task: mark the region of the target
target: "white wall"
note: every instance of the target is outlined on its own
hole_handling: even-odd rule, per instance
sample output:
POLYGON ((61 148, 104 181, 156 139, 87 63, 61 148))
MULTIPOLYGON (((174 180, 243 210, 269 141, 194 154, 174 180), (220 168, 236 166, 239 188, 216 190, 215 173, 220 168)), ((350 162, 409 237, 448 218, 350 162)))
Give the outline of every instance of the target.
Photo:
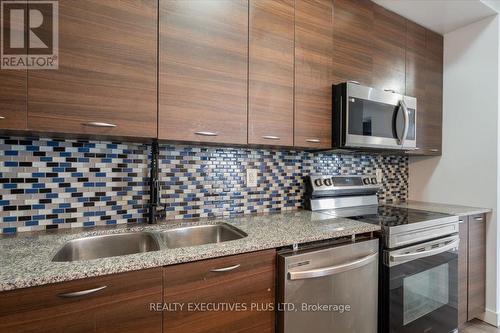
POLYGON ((498 16, 493 16, 446 34, 444 38, 444 69, 443 144, 442 157, 424 158, 411 157, 410 161, 409 198, 415 200, 485 207, 494 209, 487 223, 487 312, 485 320, 495 325, 499 325, 500 297, 498 275, 499 231, 497 225, 497 212, 500 207, 498 194, 500 189, 498 176, 499 140, 499 66, 500 56, 499 52, 500 34, 498 16))

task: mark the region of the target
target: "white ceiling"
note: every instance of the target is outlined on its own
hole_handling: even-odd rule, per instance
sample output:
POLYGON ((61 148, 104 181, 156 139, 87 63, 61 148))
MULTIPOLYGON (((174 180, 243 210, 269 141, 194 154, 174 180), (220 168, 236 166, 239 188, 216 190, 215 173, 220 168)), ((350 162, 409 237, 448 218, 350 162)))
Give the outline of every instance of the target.
POLYGON ((373 0, 374 2, 415 22, 429 29, 442 34, 447 33, 500 12, 500 0, 373 0))

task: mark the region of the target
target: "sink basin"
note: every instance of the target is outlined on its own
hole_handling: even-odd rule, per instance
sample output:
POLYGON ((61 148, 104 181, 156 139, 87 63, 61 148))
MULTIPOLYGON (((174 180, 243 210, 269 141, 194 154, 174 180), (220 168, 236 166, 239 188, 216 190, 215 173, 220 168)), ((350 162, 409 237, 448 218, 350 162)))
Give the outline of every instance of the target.
POLYGON ((86 260, 132 254, 161 250, 159 244, 153 234, 145 232, 132 232, 130 233, 125 233, 88 237, 76 239, 66 242, 53 258, 52 261, 57 262, 66 262, 86 260))
POLYGON ((164 241, 167 247, 171 249, 176 248, 223 242, 240 239, 246 237, 246 233, 230 225, 223 223, 217 223, 219 224, 201 225, 191 226, 175 228, 160 232, 159 235, 164 241))

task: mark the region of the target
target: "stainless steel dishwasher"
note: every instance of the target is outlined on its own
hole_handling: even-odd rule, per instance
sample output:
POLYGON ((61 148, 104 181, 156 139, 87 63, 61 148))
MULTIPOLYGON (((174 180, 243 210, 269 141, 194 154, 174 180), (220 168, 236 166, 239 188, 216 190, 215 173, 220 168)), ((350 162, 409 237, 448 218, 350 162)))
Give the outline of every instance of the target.
POLYGON ((278 256, 278 271, 279 277, 278 300, 278 331, 285 333, 377 333, 378 281, 378 238, 341 244, 325 246, 298 251, 280 252, 278 256))

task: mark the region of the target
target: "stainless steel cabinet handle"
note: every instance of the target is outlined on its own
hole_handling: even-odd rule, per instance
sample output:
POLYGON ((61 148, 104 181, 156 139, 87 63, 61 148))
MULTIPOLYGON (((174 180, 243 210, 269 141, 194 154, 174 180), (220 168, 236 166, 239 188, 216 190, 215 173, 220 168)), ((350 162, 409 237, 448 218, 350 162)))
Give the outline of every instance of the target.
POLYGON ((350 80, 346 82, 351 83, 358 85, 360 85, 360 82, 354 80, 350 80))
POLYGON ((88 122, 90 123, 85 123, 84 125, 92 127, 112 128, 117 127, 117 125, 111 123, 99 122, 88 122))
POLYGON ((280 137, 276 136, 266 135, 261 137, 264 139, 271 140, 280 140, 280 137))
POLYGON ((5 119, 5 117, 4 116, 0 116, 0 120, 5 119))
POLYGON ((198 131, 200 132, 195 132, 194 134, 202 136, 216 136, 219 134, 215 132, 203 131, 198 131))
POLYGON ((439 152, 439 149, 429 149, 429 151, 434 152, 439 152))
POLYGON ((214 272, 226 272, 234 270, 240 267, 242 265, 238 264, 237 265, 225 267, 224 268, 212 269, 209 271, 214 272))
POLYGON ((474 220, 477 221, 484 221, 483 217, 475 217, 474 220))
POLYGON ((59 294, 56 296, 63 298, 72 298, 84 296, 94 293, 95 293, 108 287, 107 286, 103 286, 99 287, 81 291, 59 294))
POLYGON ((464 223, 464 220, 461 219, 457 222, 459 222, 459 224, 464 223))
POLYGON ((391 262, 396 262, 412 260, 427 257, 445 252, 456 247, 458 247, 460 241, 461 240, 457 239, 456 240, 446 245, 433 249, 430 250, 413 253, 397 255, 390 255, 389 259, 390 259, 391 262))
POLYGON ((321 140, 316 138, 312 138, 310 139, 306 139, 306 142, 313 143, 320 143, 321 141, 321 140))
POLYGON ((394 93, 396 93, 396 91, 392 89, 384 89, 384 91, 394 93))
POLYGON ((314 278, 332 275, 337 274, 358 268, 362 267, 375 261, 378 257, 378 253, 374 253, 367 256, 354 261, 343 264, 321 268, 304 271, 300 271, 288 272, 288 276, 289 280, 293 280, 314 278))

